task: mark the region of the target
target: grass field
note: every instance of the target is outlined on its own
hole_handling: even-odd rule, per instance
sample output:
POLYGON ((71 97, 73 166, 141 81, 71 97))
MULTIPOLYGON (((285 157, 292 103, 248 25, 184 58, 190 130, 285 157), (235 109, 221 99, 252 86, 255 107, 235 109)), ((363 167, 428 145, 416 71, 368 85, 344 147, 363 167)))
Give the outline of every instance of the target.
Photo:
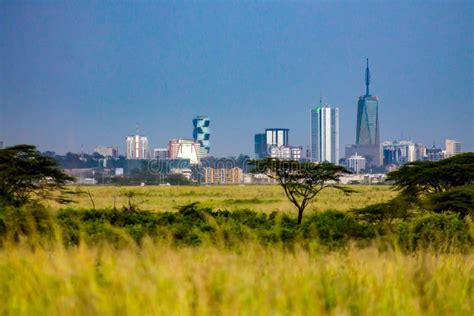
POLYGON ((60 248, 32 251, 30 247, 13 247, 0 250, 0 315, 267 315, 473 315, 474 255, 417 253, 407 256, 397 252, 379 252, 374 248, 351 249, 346 252, 318 253, 317 249, 313 251, 298 250, 291 252, 276 248, 263 248, 250 244, 231 250, 213 247, 175 248, 164 245, 146 244, 139 249, 133 248, 122 249, 81 247, 67 250, 60 248))
MULTIPOLYGON (((406 253, 396 248, 382 248, 373 243, 359 248, 352 243, 347 247, 336 250, 325 249, 317 240, 311 240, 303 246, 287 247, 283 243, 263 244, 251 239, 242 240, 229 247, 221 243, 204 242, 194 247, 173 244, 168 240, 152 240, 146 237, 139 247, 130 236, 110 226, 109 230, 122 236, 126 243, 119 247, 106 243, 82 243, 73 247, 64 247, 61 242, 45 243, 31 239, 5 243, 0 249, 0 315, 342 315, 471 315, 474 308, 474 255, 472 251, 447 253, 426 249, 406 253)), ((295 215, 294 207, 288 203, 279 186, 111 187, 79 187, 92 195, 96 208, 112 208, 115 202, 117 209, 126 204, 125 192, 131 190, 137 193, 135 199, 143 210, 159 211, 172 211, 180 206, 194 202, 217 209, 237 210, 246 208, 262 212, 280 211, 295 215)), ((343 211, 389 200, 397 194, 385 186, 353 186, 359 193, 346 196, 335 190, 323 191, 307 213, 330 209, 343 211)), ((83 194, 72 207, 86 209, 92 206, 90 198, 83 194)), ((57 212, 59 205, 49 204, 57 212)))
MULTIPOLYGON (((204 206, 208 206, 217 209, 226 209, 230 210, 248 208, 256 211, 271 212, 275 211, 286 212, 294 212, 294 207, 286 198, 282 189, 276 185, 255 185, 251 186, 156 186, 134 187, 90 186, 84 186, 72 189, 91 192, 96 208, 113 208, 114 202, 118 208, 128 203, 124 193, 131 190, 137 194, 135 200, 141 209, 155 211, 171 211, 183 205, 199 201, 204 206)), ((358 192, 347 196, 335 189, 328 189, 320 193, 313 204, 308 207, 307 213, 316 210, 325 210, 330 209, 343 211, 389 200, 395 196, 396 192, 391 190, 389 186, 358 186, 350 186, 358 192)), ((93 205, 88 195, 81 195, 75 199, 79 202, 71 206, 79 208, 89 208, 93 205)), ((53 208, 57 209, 63 206, 56 204, 51 204, 53 208)))

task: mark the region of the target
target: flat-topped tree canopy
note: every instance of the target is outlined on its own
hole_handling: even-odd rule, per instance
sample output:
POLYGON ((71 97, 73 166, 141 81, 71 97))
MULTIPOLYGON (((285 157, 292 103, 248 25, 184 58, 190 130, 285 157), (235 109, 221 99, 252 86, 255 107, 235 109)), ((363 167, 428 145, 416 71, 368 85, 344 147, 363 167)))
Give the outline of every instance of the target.
POLYGON ((354 190, 338 185, 341 175, 352 173, 344 167, 327 162, 319 163, 291 161, 284 161, 273 158, 267 158, 263 160, 253 160, 248 163, 255 166, 254 173, 263 173, 277 181, 283 189, 288 199, 298 210, 298 224, 301 224, 304 210, 308 205, 312 203, 317 194, 326 188, 331 187, 341 190, 345 193, 350 193, 354 190))
POLYGON ((59 203, 68 203, 72 201, 66 196, 71 193, 65 187, 66 184, 74 179, 62 171, 54 158, 42 155, 33 145, 17 145, 0 150, 0 197, 4 203, 10 204, 16 206, 20 206, 32 201, 37 201, 46 199, 53 200, 59 203))

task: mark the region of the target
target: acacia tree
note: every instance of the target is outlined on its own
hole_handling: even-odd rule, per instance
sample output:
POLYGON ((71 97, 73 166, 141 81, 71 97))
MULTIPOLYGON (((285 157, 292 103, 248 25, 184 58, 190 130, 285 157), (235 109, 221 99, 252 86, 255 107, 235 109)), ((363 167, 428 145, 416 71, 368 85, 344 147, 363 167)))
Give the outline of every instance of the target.
POLYGON ((464 219, 467 215, 474 216, 474 183, 469 185, 459 186, 449 190, 445 192, 434 193, 429 195, 427 204, 429 209, 434 212, 438 213, 446 211, 457 213, 461 219, 464 219))
POLYGON ((57 163, 53 158, 43 155, 32 145, 17 145, 0 150, 0 198, 6 203, 16 206, 21 206, 31 201, 47 199, 56 201, 60 203, 67 203, 73 201, 67 197, 73 192, 66 189, 65 185, 74 179, 66 174, 59 168, 57 163))
POLYGON ((428 161, 423 161, 408 163, 397 170, 388 174, 387 180, 393 182, 393 187, 401 192, 398 196, 411 204, 417 205, 420 209, 437 212, 443 212, 448 211, 457 213, 462 218, 474 213, 474 153, 464 153, 453 157, 436 162, 428 161))
POLYGON ((455 187, 466 185, 474 183, 474 153, 464 153, 453 157, 436 162, 428 161, 417 161, 406 164, 395 171, 389 173, 387 177, 387 181, 393 181, 393 185, 395 189, 400 190, 402 195, 409 197, 418 198, 431 193, 436 193, 445 192, 455 187))
POLYGON ((430 198, 430 195, 443 193, 458 187, 474 184, 474 153, 466 153, 457 155, 453 157, 436 162, 428 161, 418 161, 407 164, 388 174, 387 181, 392 181, 395 189, 400 191, 401 196, 410 201, 422 207, 426 200, 430 198))
POLYGON ((268 158, 263 160, 253 160, 248 163, 255 166, 254 173, 263 173, 271 178, 276 180, 283 189, 287 198, 298 209, 298 224, 301 224, 304 211, 308 205, 312 203, 319 192, 327 188, 332 187, 340 190, 346 193, 350 193, 354 191, 346 187, 340 186, 338 184, 342 175, 352 173, 344 167, 325 162, 317 164, 309 162, 287 161, 283 161, 272 158, 268 158))

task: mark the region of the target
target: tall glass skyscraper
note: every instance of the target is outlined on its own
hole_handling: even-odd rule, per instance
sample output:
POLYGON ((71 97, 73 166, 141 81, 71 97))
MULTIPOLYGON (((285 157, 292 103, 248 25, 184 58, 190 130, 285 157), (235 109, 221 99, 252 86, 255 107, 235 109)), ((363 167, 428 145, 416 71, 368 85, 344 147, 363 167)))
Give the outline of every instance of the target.
POLYGON ((255 134, 254 139, 255 148, 254 152, 257 159, 261 159, 267 157, 268 153, 266 141, 266 134, 260 133, 259 134, 255 134))
POLYGON ((338 108, 332 108, 327 104, 323 106, 321 101, 320 106, 311 110, 311 160, 318 162, 330 162, 335 164, 339 164, 339 112, 338 108))
POLYGON ((378 97, 371 95, 369 91, 370 77, 369 63, 367 58, 367 63, 365 77, 366 90, 365 95, 359 97, 358 103, 356 137, 356 145, 351 145, 346 147, 346 159, 357 154, 365 157, 367 166, 368 168, 372 166, 381 166, 383 162, 382 153, 382 147, 380 143, 379 121, 378 108, 378 97))
POLYGON ((379 127, 378 106, 378 97, 370 95, 369 91, 370 79, 369 63, 367 58, 366 74, 365 72, 366 94, 359 97, 358 104, 357 122, 356 139, 356 145, 380 145, 379 127))
POLYGON ((193 137, 194 141, 200 143, 200 157, 205 157, 209 155, 210 151, 210 121, 209 117, 205 116, 196 116, 193 120, 193 124, 194 128, 193 133, 193 137))

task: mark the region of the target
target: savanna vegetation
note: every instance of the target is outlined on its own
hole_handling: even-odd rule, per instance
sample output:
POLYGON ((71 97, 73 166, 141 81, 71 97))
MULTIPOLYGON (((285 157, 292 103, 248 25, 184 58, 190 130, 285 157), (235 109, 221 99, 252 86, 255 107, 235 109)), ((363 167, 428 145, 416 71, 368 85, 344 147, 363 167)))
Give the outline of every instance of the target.
MULTIPOLYGON (((473 201, 474 155, 465 154, 436 163, 412 163, 389 175, 392 186, 352 186, 343 189, 326 187, 315 194, 304 208, 304 218, 280 186, 78 187, 66 183, 69 179, 58 170, 53 161, 43 157, 32 146, 0 149, 0 314, 11 315, 117 314, 200 315, 411 315, 471 315, 474 307, 473 201)), ((321 174, 313 172, 306 187, 296 187, 308 174, 297 180, 292 189, 312 190, 321 174)), ((328 185, 337 187, 337 179, 331 173, 328 185)))

